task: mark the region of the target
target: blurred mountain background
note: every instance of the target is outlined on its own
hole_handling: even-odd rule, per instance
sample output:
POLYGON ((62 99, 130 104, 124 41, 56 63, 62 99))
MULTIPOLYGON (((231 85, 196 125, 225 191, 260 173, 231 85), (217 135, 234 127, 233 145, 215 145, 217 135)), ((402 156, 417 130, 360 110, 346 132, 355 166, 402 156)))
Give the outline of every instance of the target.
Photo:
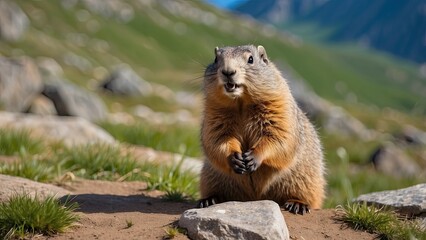
POLYGON ((399 57, 419 63, 426 63, 426 2, 421 0, 398 0, 392 1, 380 0, 372 2, 367 0, 347 0, 343 1, 335 0, 275 0, 259 1, 251 0, 244 2, 239 2, 231 6, 233 11, 251 16, 257 19, 273 24, 282 29, 288 29, 307 38, 314 36, 332 42, 350 42, 384 51, 399 57))
POLYGON ((256 1, 146 0, 64 0, 52 1, 0 0, 0 110, 6 111, 83 117, 100 125, 121 141, 145 145, 159 150, 177 152, 194 157, 201 157, 198 132, 202 99, 201 86, 204 69, 214 58, 214 47, 219 46, 253 44, 263 45, 271 59, 281 69, 288 80, 299 103, 318 127, 324 143, 329 171, 329 197, 326 207, 334 206, 361 193, 408 186, 426 180, 426 126, 425 3, 421 1, 391 1, 275 0, 256 1))

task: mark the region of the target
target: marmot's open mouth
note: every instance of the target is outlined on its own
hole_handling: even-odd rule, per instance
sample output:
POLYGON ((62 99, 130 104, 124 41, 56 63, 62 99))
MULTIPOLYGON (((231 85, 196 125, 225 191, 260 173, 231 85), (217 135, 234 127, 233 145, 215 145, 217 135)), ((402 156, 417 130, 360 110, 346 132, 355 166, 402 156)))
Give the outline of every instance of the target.
POLYGON ((225 90, 228 92, 233 92, 237 90, 240 86, 236 84, 230 83, 226 83, 225 85, 224 83, 225 90))

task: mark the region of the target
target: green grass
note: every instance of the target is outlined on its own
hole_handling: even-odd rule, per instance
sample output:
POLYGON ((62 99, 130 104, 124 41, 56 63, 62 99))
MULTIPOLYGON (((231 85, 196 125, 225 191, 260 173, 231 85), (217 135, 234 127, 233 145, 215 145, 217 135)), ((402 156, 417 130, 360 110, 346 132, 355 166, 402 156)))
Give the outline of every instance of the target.
POLYGON ((134 169, 138 169, 138 165, 135 159, 130 155, 122 152, 118 146, 102 145, 89 145, 87 146, 82 146, 71 148, 65 148, 57 152, 55 158, 56 158, 55 162, 63 169, 62 172, 66 171, 70 171, 79 177, 91 179, 116 180, 124 176, 128 176, 126 180, 131 180, 136 176, 133 176, 134 169))
POLYGON ((41 152, 43 148, 43 146, 39 140, 34 139, 30 137, 30 132, 27 130, 4 129, 0 129, 0 155, 16 155, 22 153, 35 154, 41 152))
POLYGON ((148 188, 152 190, 156 189, 161 190, 166 192, 165 199, 172 201, 195 200, 199 196, 198 189, 198 176, 188 171, 182 171, 180 168, 180 164, 170 167, 159 167, 154 171, 149 171, 148 176, 148 188))
POLYGON ((16 194, 10 198, 7 202, 0 203, 0 237, 6 239, 22 239, 30 237, 37 234, 50 235, 60 232, 64 232, 75 224, 79 218, 74 212, 78 207, 77 203, 71 203, 67 200, 62 204, 59 200, 52 196, 42 199, 38 197, 32 197, 26 194, 16 194))
POLYGON ((199 127, 178 125, 172 125, 160 126, 147 123, 140 123, 132 125, 118 124, 113 124, 105 122, 100 125, 115 138, 120 141, 137 145, 141 145, 154 148, 158 150, 179 153, 188 156, 197 157, 201 156, 201 152, 199 140, 199 127))
POLYGON ((57 173, 55 170, 54 166, 45 160, 39 158, 35 156, 21 155, 19 160, 8 164, 0 163, 0 174, 12 175, 29 179, 40 182, 48 182, 53 180, 57 177, 57 173))
POLYGON ((374 206, 369 206, 365 203, 351 203, 353 204, 348 204, 344 207, 339 208, 343 213, 340 217, 340 219, 356 230, 367 231, 378 235, 380 239, 426 239, 426 229, 422 229, 420 225, 415 221, 403 219, 393 211, 386 209, 382 207, 378 208, 374 206))

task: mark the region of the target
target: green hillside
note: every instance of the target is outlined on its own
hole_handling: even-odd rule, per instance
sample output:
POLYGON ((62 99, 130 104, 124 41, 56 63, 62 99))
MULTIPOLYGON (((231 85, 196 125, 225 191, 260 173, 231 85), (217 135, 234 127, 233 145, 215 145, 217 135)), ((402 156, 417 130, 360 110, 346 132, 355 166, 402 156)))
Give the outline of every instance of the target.
POLYGON ((336 102, 343 102, 349 93, 354 94, 359 102, 369 105, 386 106, 409 112, 415 108, 416 112, 426 113, 425 91, 426 81, 419 77, 417 66, 384 56, 357 49, 349 49, 345 47, 332 48, 304 43, 266 28, 256 23, 245 21, 229 14, 214 9, 197 1, 179 1, 172 3, 153 2, 146 5, 131 1, 123 2, 134 11, 134 17, 127 23, 86 10, 86 6, 80 3, 68 8, 61 5, 61 1, 28 1, 20 0, 16 1, 30 17, 31 27, 22 40, 15 43, 0 42, 0 54, 7 56, 24 54, 33 57, 45 56, 55 58, 64 69, 66 78, 86 87, 89 79, 98 78, 95 69, 102 66, 108 69, 121 62, 129 64, 146 80, 163 84, 175 90, 184 90, 197 91, 204 68, 211 60, 214 46, 234 45, 251 43, 264 45, 273 61, 290 66, 296 73, 307 81, 319 95, 336 102), (88 61, 88 69, 82 70, 74 66, 66 64, 65 57, 73 54, 82 57, 88 61), (347 92, 338 92, 335 87, 337 81, 346 86, 347 92))

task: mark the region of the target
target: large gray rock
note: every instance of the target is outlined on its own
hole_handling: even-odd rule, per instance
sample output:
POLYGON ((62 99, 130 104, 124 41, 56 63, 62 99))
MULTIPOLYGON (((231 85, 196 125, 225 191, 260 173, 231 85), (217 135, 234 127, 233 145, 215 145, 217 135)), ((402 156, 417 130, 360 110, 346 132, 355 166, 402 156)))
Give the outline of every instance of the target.
POLYGON ((387 142, 375 150, 369 160, 374 164, 376 170, 389 175, 400 178, 414 176, 420 174, 426 174, 418 164, 411 158, 406 154, 404 150, 391 142, 387 142))
POLYGON ((15 2, 7 0, 0 0, 0 39, 11 41, 15 41, 19 39, 23 34, 27 28, 29 24, 28 18, 15 2))
POLYGON ((113 144, 115 143, 114 138, 104 130, 88 121, 82 118, 76 117, 43 116, 30 114, 23 114, 4 112, 0 112, 0 128, 24 129, 28 129, 34 137, 50 141, 60 141, 68 146, 92 144, 96 143, 113 144))
POLYGON ((46 82, 43 94, 51 100, 55 106, 58 115, 63 116, 78 116, 87 119, 91 121, 97 121, 104 120, 107 115, 107 110, 105 105, 100 98, 93 94, 72 84, 65 81, 46 82))
POLYGON ((366 194, 360 196, 353 201, 360 202, 366 202, 369 204, 373 204, 381 206, 387 206, 391 207, 395 209, 399 212, 403 214, 407 214, 411 216, 419 216, 426 213, 426 184, 419 184, 414 186, 402 189, 389 191, 385 191, 366 194))
POLYGON ((42 90, 43 86, 38 69, 32 60, 28 58, 13 59, 0 57, 0 106, 5 110, 15 112, 22 112, 28 109, 32 101, 42 90))
POLYGON ((106 90, 118 95, 135 96, 144 96, 148 95, 152 93, 152 86, 147 82, 139 77, 130 67, 125 66, 121 66, 114 70, 112 74, 105 79, 101 84, 101 87, 106 90))
POLYGON ((264 200, 266 201, 242 202, 228 202, 201 209, 191 209, 184 212, 180 218, 179 222, 179 226, 187 229, 190 239, 247 239, 251 240, 262 239, 289 239, 289 233, 283 216, 278 205, 272 201, 264 200))
POLYGON ((33 197, 36 196, 40 198, 51 196, 55 196, 58 198, 62 197, 62 196, 70 194, 70 192, 62 188, 52 185, 37 182, 23 178, 5 175, 0 174, 0 202, 4 202, 8 200, 12 196, 19 194, 27 194, 33 197))

